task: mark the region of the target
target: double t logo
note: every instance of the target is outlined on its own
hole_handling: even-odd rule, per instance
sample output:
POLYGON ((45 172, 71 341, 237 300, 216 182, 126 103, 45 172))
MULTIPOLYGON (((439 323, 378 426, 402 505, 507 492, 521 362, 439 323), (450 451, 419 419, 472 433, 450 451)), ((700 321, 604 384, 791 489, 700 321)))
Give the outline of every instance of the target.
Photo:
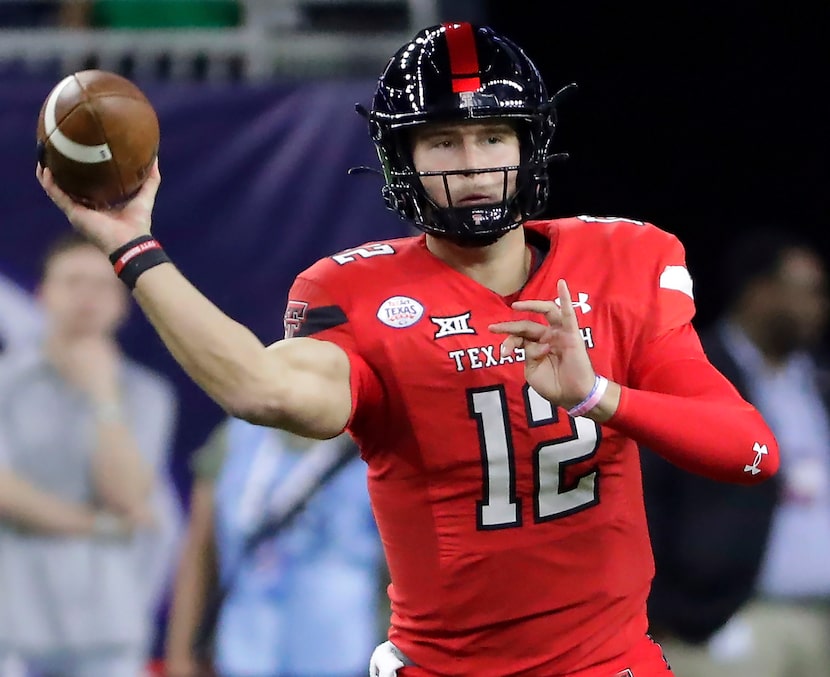
POLYGON ((745 465, 744 472, 748 472, 755 476, 761 472, 759 466, 764 456, 768 454, 768 450, 767 445, 755 442, 753 448, 756 453, 756 457, 751 465, 745 465))

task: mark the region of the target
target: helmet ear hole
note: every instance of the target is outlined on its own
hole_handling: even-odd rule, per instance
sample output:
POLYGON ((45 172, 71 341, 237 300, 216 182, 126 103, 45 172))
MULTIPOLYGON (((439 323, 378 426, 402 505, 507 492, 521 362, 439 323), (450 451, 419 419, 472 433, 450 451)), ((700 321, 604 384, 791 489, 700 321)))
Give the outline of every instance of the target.
MULTIPOLYGON (((385 198, 388 207, 426 232, 447 236, 491 238, 517 226, 530 215, 538 214, 544 207, 548 192, 547 163, 556 123, 556 102, 575 87, 569 84, 550 98, 538 69, 520 47, 486 27, 478 27, 465 23, 449 23, 429 27, 419 32, 392 57, 380 77, 368 116, 370 135, 376 145, 386 178, 385 198), (504 196, 501 203, 473 209, 443 208, 430 203, 412 163, 412 155, 406 132, 414 126, 435 121, 474 121, 496 119, 515 122, 520 144, 520 163, 518 167, 515 194, 504 196)), ((505 171, 509 168, 493 168, 494 171, 505 171)))

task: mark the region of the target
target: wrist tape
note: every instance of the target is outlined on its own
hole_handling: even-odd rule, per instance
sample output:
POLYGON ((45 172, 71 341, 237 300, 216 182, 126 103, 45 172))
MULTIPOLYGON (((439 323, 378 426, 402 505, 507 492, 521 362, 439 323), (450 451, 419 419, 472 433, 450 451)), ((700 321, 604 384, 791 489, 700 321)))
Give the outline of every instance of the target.
POLYGON ((130 290, 134 289, 139 276, 147 270, 160 264, 171 261, 158 242, 151 235, 145 235, 134 239, 120 247, 110 254, 109 258, 117 275, 130 290))

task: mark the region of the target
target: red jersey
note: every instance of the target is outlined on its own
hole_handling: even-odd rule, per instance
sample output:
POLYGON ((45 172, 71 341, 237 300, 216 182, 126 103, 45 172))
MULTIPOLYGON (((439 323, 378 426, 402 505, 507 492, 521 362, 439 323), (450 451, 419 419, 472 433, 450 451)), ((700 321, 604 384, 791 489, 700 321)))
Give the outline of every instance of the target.
MULTIPOLYGON (((654 569, 643 504, 637 444, 614 430, 583 417, 573 419, 529 388, 523 375, 523 352, 500 356, 501 336, 490 333, 489 324, 519 316, 501 296, 451 268, 430 253, 422 236, 369 244, 320 261, 299 276, 291 290, 286 320, 287 335, 308 335, 337 343, 350 355, 353 409, 349 427, 368 465, 369 489, 391 576, 392 641, 417 664, 436 674, 487 677, 564 675, 614 660, 641 640, 647 629, 645 605, 654 569)), ((626 220, 581 218, 526 223, 527 239, 547 254, 517 297, 524 299, 556 299, 558 279, 567 280, 583 337, 596 373, 636 389, 642 372, 659 368, 660 354, 651 352, 664 338, 689 332, 695 305, 682 247, 675 237, 651 225, 626 220)))

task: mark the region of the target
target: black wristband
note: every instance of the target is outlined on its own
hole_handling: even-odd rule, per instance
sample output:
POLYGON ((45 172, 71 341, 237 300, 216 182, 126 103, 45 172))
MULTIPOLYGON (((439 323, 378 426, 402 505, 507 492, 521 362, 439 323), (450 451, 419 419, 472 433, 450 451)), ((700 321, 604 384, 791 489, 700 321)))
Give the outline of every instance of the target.
POLYGON ((158 242, 151 235, 145 235, 134 239, 117 249, 108 256, 113 266, 115 271, 118 276, 130 290, 134 289, 139 276, 147 270, 160 264, 171 261, 158 242))

